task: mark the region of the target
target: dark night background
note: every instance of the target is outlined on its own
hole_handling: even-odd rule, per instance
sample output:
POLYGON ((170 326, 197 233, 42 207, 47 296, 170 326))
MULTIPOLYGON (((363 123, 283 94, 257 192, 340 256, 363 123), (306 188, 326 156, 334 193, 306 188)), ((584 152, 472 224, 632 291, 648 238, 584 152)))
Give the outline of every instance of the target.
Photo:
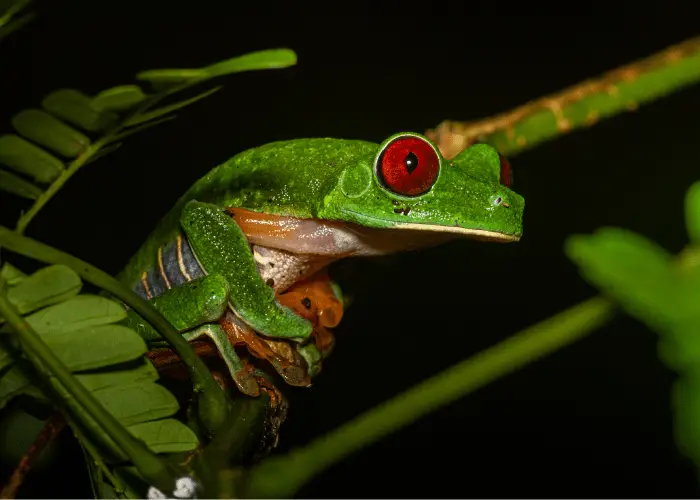
MULTIPOLYGON (((514 6, 501 2, 407 4, 392 10, 385 4, 356 2, 322 7, 217 1, 180 2, 92 1, 42 1, 44 15, 1 45, 1 132, 8 132, 11 114, 38 105, 45 94, 59 87, 75 87, 93 94, 112 85, 130 83, 138 70, 167 67, 195 67, 263 48, 288 47, 299 53, 297 68, 235 75, 221 80, 227 86, 214 96, 181 112, 177 120, 128 139, 119 152, 81 171, 31 225, 27 233, 115 274, 182 192, 209 169, 245 149, 277 140, 316 136, 355 138, 378 142, 399 130, 423 131, 446 119, 466 120, 489 116, 667 47, 700 32, 692 4, 615 2, 514 6)), ((280 452, 306 443, 417 382, 594 294, 561 251, 566 236, 613 224, 637 231, 676 253, 686 242, 682 211, 685 189, 700 176, 700 85, 640 109, 557 140, 512 159, 517 191, 526 196, 526 235, 519 245, 491 245, 467 241, 379 260, 352 261, 336 266, 336 273, 355 300, 337 332, 337 348, 312 389, 288 389, 292 409, 282 431, 280 452)), ((330 469, 299 493, 305 497, 697 497, 700 493, 693 466, 675 450, 668 394, 675 376, 656 359, 654 333, 620 313, 613 322, 587 338, 416 423, 330 469)), ((31 476, 24 496, 90 496, 78 447, 67 446, 51 471, 31 476)), ((0 221, 12 225, 23 203, 1 196, 0 221)))

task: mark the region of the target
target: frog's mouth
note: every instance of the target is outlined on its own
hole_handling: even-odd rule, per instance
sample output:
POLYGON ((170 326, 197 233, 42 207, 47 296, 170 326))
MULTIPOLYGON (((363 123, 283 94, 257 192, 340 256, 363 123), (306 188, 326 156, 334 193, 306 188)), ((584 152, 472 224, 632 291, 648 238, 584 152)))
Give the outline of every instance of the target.
MULTIPOLYGON (((482 229, 470 228, 466 228, 458 225, 450 226, 436 224, 414 223, 391 221, 375 217, 368 216, 351 210, 344 209, 343 211, 351 215, 357 220, 361 222, 366 221, 370 223, 372 227, 384 227, 390 230, 415 231, 437 233, 465 236, 465 237, 482 241, 499 242, 506 243, 520 241, 521 234, 510 234, 482 229)), ((449 239, 454 239, 454 235, 449 239)))
POLYGON ((516 242, 520 240, 521 236, 480 229, 473 229, 456 226, 445 226, 428 224, 408 223, 397 223, 392 227, 402 230, 421 231, 425 231, 441 233, 450 233, 465 236, 474 239, 486 241, 501 242, 505 243, 510 242, 516 242))

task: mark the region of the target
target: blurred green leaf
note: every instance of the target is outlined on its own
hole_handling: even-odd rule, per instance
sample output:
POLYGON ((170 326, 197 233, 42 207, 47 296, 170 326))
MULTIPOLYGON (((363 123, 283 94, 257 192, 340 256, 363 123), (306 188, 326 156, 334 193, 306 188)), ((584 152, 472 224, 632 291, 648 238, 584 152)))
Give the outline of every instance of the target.
POLYGON ((700 182, 696 182, 687 190, 685 201, 685 216, 687 231, 691 242, 700 245, 700 182))
POLYGON ((171 85, 191 81, 204 80, 218 76, 248 71, 283 68, 295 65, 297 61, 296 53, 289 49, 270 49, 247 54, 216 63, 203 68, 185 69, 160 69, 143 71, 136 75, 136 79, 148 81, 161 86, 167 84, 171 85))
POLYGON ((614 299, 630 314, 646 324, 660 334, 658 348, 659 357, 664 364, 678 371, 683 371, 700 363, 700 284, 700 267, 682 268, 672 261, 672 256, 650 241, 634 233, 619 229, 605 228, 590 236, 575 236, 568 240, 566 249, 569 256, 579 267, 584 277, 596 286, 606 295, 614 299))
POLYGON ((62 303, 41 310, 26 317, 25 319, 33 329, 42 335, 59 333, 119 322, 126 318, 125 309, 120 304, 100 296, 82 294, 62 303))
POLYGON ((155 70, 149 70, 141 72, 136 75, 136 80, 141 80, 148 81, 159 84, 176 84, 186 81, 205 78, 209 76, 203 69, 157 69, 155 70))
POLYGON ((0 26, 0 40, 5 38, 14 32, 17 31, 33 20, 37 15, 34 13, 27 13, 13 19, 8 23, 0 26))
POLYGON ((36 181, 42 183, 50 183, 58 177, 64 170, 64 165, 62 161, 26 140, 14 134, 0 136, 0 164, 3 164, 19 172, 29 175, 36 181))
POLYGON ((24 390, 33 385, 26 375, 23 368, 19 364, 15 364, 0 377, 0 410, 13 398, 22 394, 24 390))
POLYGON ((612 297, 631 314, 648 324, 655 329, 667 329, 680 318, 693 313, 698 309, 696 303, 687 294, 687 290, 682 285, 680 275, 674 267, 671 255, 649 240, 632 232, 616 228, 604 228, 589 236, 571 236, 566 243, 566 252, 570 259, 577 264, 583 276, 601 290, 603 294, 612 297))
POLYGON ((137 438, 143 440, 150 449, 157 453, 177 453, 189 451, 196 449, 199 444, 198 438, 191 429, 179 421, 174 419, 166 419, 162 420, 140 423, 128 427, 128 430, 137 438))
POLYGON ((123 85, 104 90, 92 99, 91 106, 98 111, 114 111, 119 112, 127 110, 144 101, 147 97, 140 87, 136 85, 123 85))
POLYGON ((674 416, 674 438, 677 446, 682 454, 700 464, 700 393, 698 389, 700 385, 700 374, 695 370, 675 382, 671 390, 671 404, 674 416))
POLYGON ((42 190, 33 184, 10 172, 0 169, 0 190, 8 192, 17 196, 33 200, 37 199, 42 194, 42 190))
POLYGON ((0 0, 0 24, 5 24, 11 17, 19 12, 30 4, 31 4, 33 0, 0 0))
POLYGON ((141 359, 137 366, 133 368, 116 370, 113 368, 87 373, 77 374, 76 376, 85 387, 91 391, 93 391, 111 386, 126 385, 137 382, 155 382, 158 378, 158 373, 154 366, 147 360, 141 359))
POLYGON ((7 339, 0 339, 0 373, 16 361, 17 357, 10 349, 7 344, 8 344, 7 339))
POLYGON ((3 39, 13 32, 16 31, 25 25, 35 17, 35 14, 30 12, 17 17, 16 16, 34 0, 0 0, 0 39, 3 39))
POLYGON ((105 407, 111 413, 122 423, 126 426, 130 426, 139 423, 168 417, 176 413, 179 409, 178 403, 174 396, 166 389, 158 384, 147 382, 140 382, 129 385, 113 386, 92 392, 93 394, 105 407))
POLYGON ((194 103, 209 96, 223 87, 219 86, 197 95, 189 99, 178 102, 155 109, 132 117, 125 122, 126 127, 130 127, 135 126, 161 117, 172 112, 194 103))
POLYGON ((60 331, 47 334, 39 332, 46 343, 71 371, 91 370, 137 359, 147 352, 147 347, 144 340, 131 329, 120 325, 101 325, 77 330, 60 331))
POLYGON ((6 281, 9 286, 13 286, 16 285, 24 279, 26 279, 27 275, 7 262, 5 262, 0 268, 0 277, 6 281))
POLYGON ((12 118, 12 124, 21 135, 30 140, 68 158, 74 158, 80 155, 91 143, 88 137, 57 119, 45 111, 34 109, 28 109, 20 112, 12 118))
POLYGON ((59 89, 49 94, 42 102, 42 107, 51 114, 89 132, 95 132, 103 130, 117 122, 118 117, 115 113, 98 111, 91 106, 92 99, 86 95, 74 89, 59 89))
POLYGON ((212 77, 235 73, 255 70, 283 68, 295 65, 297 61, 297 57, 294 51, 287 49, 272 49, 268 50, 259 51, 226 60, 209 66, 204 69, 208 76, 212 77))
POLYGON ((7 294, 8 298, 17 308, 22 315, 49 305, 64 301, 78 294, 82 286, 80 278, 73 270, 63 265, 53 265, 41 269, 8 290, 7 294))

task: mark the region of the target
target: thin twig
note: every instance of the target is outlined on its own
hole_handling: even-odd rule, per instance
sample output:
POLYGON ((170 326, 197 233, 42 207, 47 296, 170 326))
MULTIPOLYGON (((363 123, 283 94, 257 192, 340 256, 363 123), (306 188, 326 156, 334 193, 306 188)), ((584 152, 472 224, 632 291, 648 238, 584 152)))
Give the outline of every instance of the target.
POLYGON ((46 447, 55 439, 66 426, 66 421, 60 412, 55 412, 49 419, 19 463, 13 472, 8 482, 0 492, 0 499, 11 499, 16 498, 17 492, 29 472, 46 447))
POLYGON ((637 109, 639 105, 657 99, 682 88, 700 81, 700 36, 670 47, 653 55, 606 73, 598 78, 588 80, 557 93, 529 102, 510 111, 480 120, 468 122, 445 121, 433 130, 428 130, 425 135, 435 141, 445 158, 452 158, 475 142, 487 142, 505 154, 514 155, 538 144, 577 129, 593 125, 601 119, 637 109))

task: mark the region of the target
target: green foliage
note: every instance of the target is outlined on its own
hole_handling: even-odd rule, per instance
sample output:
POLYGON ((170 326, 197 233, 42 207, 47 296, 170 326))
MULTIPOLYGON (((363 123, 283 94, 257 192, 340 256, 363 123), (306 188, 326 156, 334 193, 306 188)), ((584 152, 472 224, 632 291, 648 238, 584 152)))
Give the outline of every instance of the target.
POLYGON ((35 16, 33 12, 22 13, 34 0, 0 0, 0 40, 5 38, 31 21, 35 16))
POLYGON ((102 91, 92 98, 75 89, 59 89, 49 94, 42 102, 43 109, 22 110, 13 117, 12 124, 17 133, 0 136, 0 190, 35 201, 34 206, 18 221, 17 230, 22 232, 34 216, 74 173, 83 166, 116 150, 124 138, 175 118, 173 113, 212 94, 222 87, 215 87, 192 97, 158 107, 161 101, 213 78, 245 71, 287 67, 296 63, 296 53, 287 49, 274 49, 247 54, 198 69, 172 69, 143 71, 137 75, 137 79, 152 83, 154 93, 132 84, 113 87, 102 91))
POLYGON ((672 390, 672 405, 674 410, 676 439, 679 449, 700 467, 700 337, 700 249, 697 245, 700 241, 700 183, 696 183, 688 191, 686 198, 686 223, 692 244, 675 259, 663 249, 640 235, 622 229, 610 228, 603 229, 590 236, 574 236, 569 239, 566 249, 569 256, 579 267, 584 277, 621 306, 627 313, 643 322, 659 334, 658 349, 660 360, 680 375, 672 390))
MULTIPOLYGON (((3 274, 14 278, 6 293, 7 298, 22 313, 34 312, 24 318, 54 353, 92 394, 130 433, 144 442, 155 453, 191 451, 199 445, 198 439, 187 426, 171 418, 180 408, 173 395, 157 383, 158 375, 153 366, 142 357, 147 349, 144 341, 136 332, 118 323, 127 317, 123 306, 107 298, 91 295, 78 295, 82 285, 79 276, 65 265, 55 265, 41 269, 26 278, 10 267, 3 267, 3 274)), ((19 342, 10 335, 11 330, 6 324, 0 332, 0 407, 4 406, 13 398, 21 394, 37 397, 44 402, 58 395, 71 412, 82 412, 79 402, 53 377, 48 377, 49 385, 42 384, 42 377, 32 368, 25 355, 21 354, 19 342)), ((121 460, 125 458, 119 449, 95 422, 86 426, 114 458, 121 460)))

